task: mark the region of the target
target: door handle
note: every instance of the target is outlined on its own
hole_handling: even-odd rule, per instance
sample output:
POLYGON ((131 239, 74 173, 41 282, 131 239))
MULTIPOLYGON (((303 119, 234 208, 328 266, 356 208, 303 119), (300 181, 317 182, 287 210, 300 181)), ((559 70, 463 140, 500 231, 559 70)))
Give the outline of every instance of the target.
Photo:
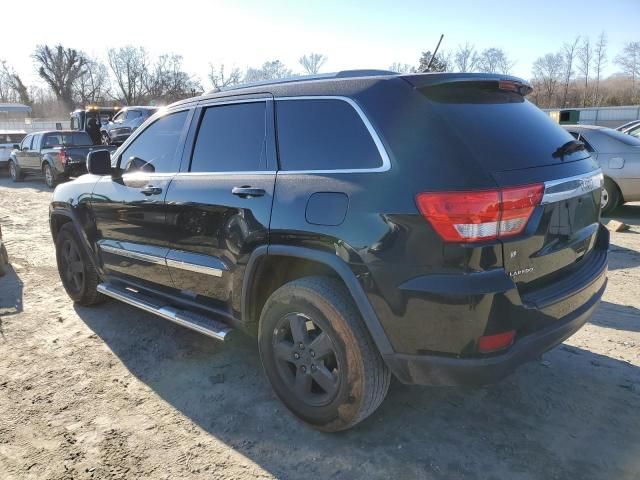
POLYGON ((144 187, 140 192, 146 196, 155 195, 162 193, 162 188, 149 185, 145 187, 144 187))
POLYGON ((238 196, 242 198, 247 198, 264 196, 266 193, 264 189, 258 188, 253 188, 249 186, 243 186, 241 187, 234 187, 232 190, 232 194, 238 196))

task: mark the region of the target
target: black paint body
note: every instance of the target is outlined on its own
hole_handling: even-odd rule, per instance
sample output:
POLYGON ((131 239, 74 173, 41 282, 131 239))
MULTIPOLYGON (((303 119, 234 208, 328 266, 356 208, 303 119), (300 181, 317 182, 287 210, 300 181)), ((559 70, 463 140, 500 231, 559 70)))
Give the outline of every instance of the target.
MULTIPOLYGON (((460 122, 473 122, 476 109, 493 105, 470 104, 466 118, 464 101, 452 107, 424 95, 424 89, 440 82, 496 79, 489 75, 423 75, 362 77, 276 84, 218 93, 174 104, 168 110, 190 109, 190 117, 181 141, 175 174, 136 173, 130 176, 115 168, 113 176, 86 176, 56 188, 51 208, 53 236, 63 221, 74 220, 104 280, 136 285, 180 303, 222 315, 229 323, 253 331, 264 299, 259 292, 272 291, 301 261, 300 271, 322 272, 342 277, 389 368, 404 382, 440 384, 476 383, 496 379, 567 338, 587 320, 601 297, 606 281, 608 234, 599 224, 599 191, 594 191, 564 202, 536 207, 524 233, 510 240, 468 244, 445 243, 416 209, 415 197, 419 192, 487 189, 535 183, 579 175, 599 168, 586 152, 579 151, 558 160, 551 153, 572 137, 547 119, 509 118, 509 128, 521 128, 530 138, 503 131, 505 118, 513 110, 497 111, 492 124, 482 126, 492 137, 462 128, 460 122), (278 166, 278 113, 279 97, 340 96, 355 101, 371 124, 389 158, 390 169, 377 172, 339 171, 322 173, 281 171, 278 166), (264 168, 251 172, 189 172, 191 155, 203 109, 229 101, 265 101, 266 105, 264 168), (100 245, 113 245, 148 255, 209 267, 207 273, 104 253, 100 245), (516 343, 506 352, 489 355, 478 354, 478 337, 513 329, 517 331, 516 343), (235 186, 261 190, 258 196, 233 194, 235 186), (151 196, 139 192, 151 183, 161 191, 151 196), (570 222, 557 226, 562 212, 570 212, 570 222), (510 273, 531 267, 532 271, 513 277, 510 273)), ((114 155, 114 160, 155 119, 157 115, 140 128, 114 155)), ((533 109, 524 115, 539 115, 533 109)))

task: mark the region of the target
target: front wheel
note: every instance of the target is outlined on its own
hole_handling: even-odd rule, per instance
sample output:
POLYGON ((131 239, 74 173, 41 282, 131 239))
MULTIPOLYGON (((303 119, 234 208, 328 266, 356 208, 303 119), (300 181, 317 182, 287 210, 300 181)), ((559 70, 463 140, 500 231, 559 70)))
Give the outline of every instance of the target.
POLYGON ((620 193, 618 188, 616 184, 609 178, 605 178, 604 183, 601 194, 601 210, 603 215, 607 215, 617 207, 620 202, 620 193))
POLYGON ((97 286, 100 281, 96 271, 81 243, 78 235, 72 223, 66 223, 61 228, 56 239, 56 257, 59 274, 66 292, 73 301, 84 306, 89 306, 104 301, 105 297, 97 291, 97 286))
POLYGON ((109 136, 106 132, 103 132, 101 136, 102 141, 102 145, 107 146, 108 146, 111 144, 111 140, 109 136))
POLYGON ((348 292, 338 280, 320 275, 296 280, 282 286, 269 297, 262 311, 259 329, 259 350, 265 372, 276 394, 292 413, 316 429, 332 432, 350 428, 374 412, 386 396, 390 381, 390 374, 374 344, 348 292))
POLYGON ((17 166, 13 160, 9 161, 9 171, 11 178, 13 182, 18 182, 22 181, 23 178, 23 174, 20 169, 18 165, 17 166))

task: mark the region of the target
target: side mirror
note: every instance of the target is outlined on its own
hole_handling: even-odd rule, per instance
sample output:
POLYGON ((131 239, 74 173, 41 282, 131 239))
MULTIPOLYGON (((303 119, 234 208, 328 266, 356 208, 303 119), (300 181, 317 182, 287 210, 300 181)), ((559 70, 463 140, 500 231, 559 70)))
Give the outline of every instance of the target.
POLYGON ((20 147, 20 145, 18 144, 13 144, 13 149, 19 149, 20 147))
POLYGON ((96 150, 88 153, 86 162, 87 164, 87 171, 92 174, 97 175, 107 175, 111 174, 111 156, 109 151, 105 150, 96 150))

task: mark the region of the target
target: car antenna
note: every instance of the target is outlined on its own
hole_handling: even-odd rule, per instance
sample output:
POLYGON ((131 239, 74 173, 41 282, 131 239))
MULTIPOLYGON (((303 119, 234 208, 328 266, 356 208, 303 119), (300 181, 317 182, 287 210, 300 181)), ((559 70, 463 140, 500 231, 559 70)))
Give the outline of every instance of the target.
POLYGON ((434 60, 436 55, 444 36, 442 33, 435 49, 429 62, 425 69, 424 69, 422 73, 430 72, 430 68, 434 60))

